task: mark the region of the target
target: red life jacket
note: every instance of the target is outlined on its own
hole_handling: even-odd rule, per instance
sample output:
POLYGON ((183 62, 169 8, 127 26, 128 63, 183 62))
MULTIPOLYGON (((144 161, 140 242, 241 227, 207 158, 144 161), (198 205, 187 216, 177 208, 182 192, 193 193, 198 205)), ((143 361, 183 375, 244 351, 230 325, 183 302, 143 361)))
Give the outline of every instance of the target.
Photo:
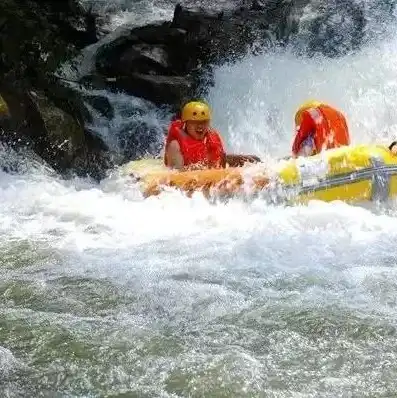
POLYGON ((166 140, 164 162, 167 167, 169 165, 166 154, 169 143, 174 140, 178 142, 184 162, 184 166, 188 166, 200 163, 210 168, 220 168, 224 153, 224 148, 219 134, 215 129, 210 129, 203 140, 197 140, 187 134, 183 129, 183 122, 180 120, 176 120, 171 123, 166 140))
POLYGON ((304 111, 302 115, 302 121, 294 141, 292 150, 294 154, 298 153, 303 142, 312 134, 315 145, 316 153, 320 153, 322 150, 336 148, 342 146, 346 146, 350 144, 350 138, 346 120, 343 114, 335 109, 325 105, 321 105, 321 106, 304 111))

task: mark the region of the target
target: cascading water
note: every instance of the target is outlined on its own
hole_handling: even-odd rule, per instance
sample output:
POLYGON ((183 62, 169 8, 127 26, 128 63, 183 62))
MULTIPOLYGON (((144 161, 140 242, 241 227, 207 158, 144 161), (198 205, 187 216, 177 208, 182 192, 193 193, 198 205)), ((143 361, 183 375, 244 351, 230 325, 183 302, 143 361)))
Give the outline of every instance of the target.
MULTIPOLYGON (((1 149, 1 163, 12 164, 13 173, 0 172, 0 303, 0 390, 3 396, 87 396, 191 397, 212 396, 276 397, 395 396, 397 389, 396 312, 397 280, 395 243, 397 236, 396 210, 393 202, 386 208, 352 206, 342 203, 313 203, 300 207, 269 206, 259 199, 248 203, 237 200, 215 205, 207 202, 199 193, 189 200, 175 191, 143 201, 135 185, 115 175, 97 185, 81 178, 65 182, 30 157, 20 158, 1 149)), ((216 69, 216 84, 208 97, 214 107, 215 125, 224 133, 229 150, 253 152, 272 157, 285 156, 291 143, 293 113, 301 101, 315 96, 339 106, 347 114, 354 143, 379 140, 387 142, 397 134, 397 72, 394 59, 397 39, 389 36, 367 44, 359 52, 336 59, 298 57, 293 49, 279 50, 216 69)), ((113 125, 97 124, 104 137, 123 130, 130 97, 108 97, 117 107, 113 125)), ((150 116, 160 135, 165 115, 153 111, 150 116)))
POLYGON ((284 156, 289 151, 293 136, 293 117, 300 103, 312 98, 319 99, 334 105, 343 111, 348 119, 353 143, 380 142, 388 142, 397 136, 397 79, 397 67, 392 56, 397 47, 397 41, 393 40, 364 48, 357 54, 335 59, 317 57, 312 59, 296 58, 292 53, 278 52, 260 57, 246 57, 239 65, 225 66, 218 69, 216 75, 216 84, 210 95, 210 100, 214 105, 214 122, 228 138, 229 148, 239 152, 253 151, 258 154, 269 153, 278 156, 284 156), (230 84, 234 81, 239 81, 238 85, 230 84))

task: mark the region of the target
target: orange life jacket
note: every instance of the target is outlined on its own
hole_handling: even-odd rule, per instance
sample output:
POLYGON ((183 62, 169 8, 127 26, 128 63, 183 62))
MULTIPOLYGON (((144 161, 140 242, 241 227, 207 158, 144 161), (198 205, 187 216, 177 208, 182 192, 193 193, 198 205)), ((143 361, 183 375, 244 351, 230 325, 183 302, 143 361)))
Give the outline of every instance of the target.
POLYGON ((303 142, 311 136, 314 140, 315 150, 318 153, 326 149, 330 149, 351 144, 350 143, 350 138, 346 120, 343 114, 337 110, 327 105, 322 105, 315 108, 310 108, 302 113, 302 121, 296 134, 292 148, 292 152, 296 155, 301 148, 303 142))
POLYGON ((183 129, 183 122, 180 120, 176 120, 171 123, 166 140, 164 162, 167 167, 169 165, 166 154, 169 143, 174 140, 178 142, 184 162, 184 166, 189 166, 195 164, 202 164, 210 168, 215 168, 220 167, 224 154, 224 148, 219 134, 215 129, 210 129, 203 140, 197 140, 187 134, 183 129))

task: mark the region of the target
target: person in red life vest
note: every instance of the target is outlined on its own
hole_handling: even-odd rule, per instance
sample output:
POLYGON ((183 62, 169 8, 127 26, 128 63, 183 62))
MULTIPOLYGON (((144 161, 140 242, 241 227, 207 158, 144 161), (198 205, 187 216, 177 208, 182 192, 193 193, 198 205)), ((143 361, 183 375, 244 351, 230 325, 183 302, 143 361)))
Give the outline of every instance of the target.
POLYGON ((193 101, 188 103, 183 107, 180 118, 172 121, 169 128, 165 144, 164 162, 167 167, 178 169, 188 169, 217 168, 226 167, 226 164, 232 167, 241 166, 246 162, 260 162, 259 157, 248 155, 226 155, 223 143, 219 132, 210 127, 211 115, 211 110, 205 103, 193 101))
POLYGON ((292 153, 294 157, 301 156, 309 156, 317 154, 324 150, 350 145, 350 138, 347 123, 343 114, 330 106, 317 101, 308 101, 301 106, 296 113, 295 117, 296 133, 292 147, 292 153))

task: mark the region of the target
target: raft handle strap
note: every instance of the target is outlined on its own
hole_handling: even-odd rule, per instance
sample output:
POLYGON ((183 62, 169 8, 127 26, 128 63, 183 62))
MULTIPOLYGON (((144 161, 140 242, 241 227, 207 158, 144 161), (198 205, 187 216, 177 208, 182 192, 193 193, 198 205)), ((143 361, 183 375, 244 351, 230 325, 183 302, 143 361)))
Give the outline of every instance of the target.
POLYGON ((397 145, 397 141, 393 141, 389 146, 388 148, 391 152, 392 151, 394 146, 397 145))

